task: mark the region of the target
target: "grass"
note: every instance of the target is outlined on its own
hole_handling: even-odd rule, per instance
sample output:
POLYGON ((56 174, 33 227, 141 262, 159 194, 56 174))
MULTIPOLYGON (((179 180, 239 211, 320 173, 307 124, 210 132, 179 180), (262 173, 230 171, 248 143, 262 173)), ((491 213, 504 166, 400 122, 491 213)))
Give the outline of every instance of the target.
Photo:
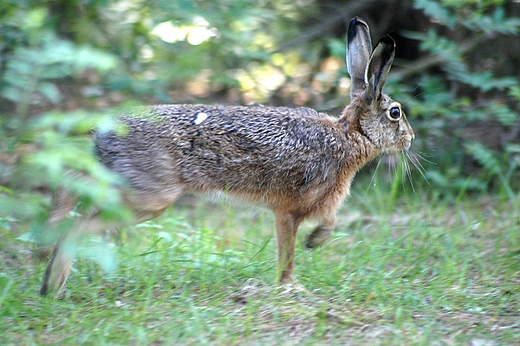
POLYGON ((120 233, 123 244, 116 246, 90 241, 77 261, 62 298, 58 300, 45 299, 37 295, 46 264, 36 261, 31 245, 15 238, 21 234, 0 227, 0 345, 84 344, 91 345, 209 344, 352 345, 520 345, 520 200, 463 197, 452 203, 420 193, 405 193, 399 198, 390 198, 390 188, 367 188, 358 182, 351 197, 341 210, 339 226, 332 240, 324 247, 311 251, 302 249, 303 235, 312 228, 312 223, 303 225, 297 250, 296 283, 285 286, 274 285, 275 247, 272 217, 268 211, 232 207, 207 202, 183 203, 155 220, 120 233), (85 257, 105 259, 97 262, 85 257))

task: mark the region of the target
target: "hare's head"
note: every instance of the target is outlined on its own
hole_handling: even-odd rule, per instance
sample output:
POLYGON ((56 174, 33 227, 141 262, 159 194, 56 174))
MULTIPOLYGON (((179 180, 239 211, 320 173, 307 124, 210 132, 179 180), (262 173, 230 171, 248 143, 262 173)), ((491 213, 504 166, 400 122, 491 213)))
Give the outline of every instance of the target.
POLYGON ((377 147, 384 152, 393 153, 408 149, 414 137, 413 131, 407 120, 400 104, 394 101, 387 95, 382 92, 383 86, 394 58, 395 50, 395 42, 389 35, 380 39, 373 51, 370 36, 368 25, 358 18, 353 18, 350 22, 348 34, 347 68, 351 78, 351 106, 355 108, 354 119, 349 119, 350 126, 355 126, 357 130, 365 136, 377 147))

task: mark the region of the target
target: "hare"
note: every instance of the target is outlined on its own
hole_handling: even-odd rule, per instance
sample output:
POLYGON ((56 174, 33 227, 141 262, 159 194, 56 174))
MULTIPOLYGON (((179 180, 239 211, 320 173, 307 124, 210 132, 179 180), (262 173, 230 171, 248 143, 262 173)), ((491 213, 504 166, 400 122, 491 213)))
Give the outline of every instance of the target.
MULTIPOLYGON (((306 248, 313 248, 324 242, 330 235, 336 224, 336 212, 348 193, 354 176, 362 166, 382 153, 394 153, 409 149, 414 138, 414 134, 399 103, 381 91, 394 58, 395 42, 390 36, 382 37, 373 51, 367 24, 359 18, 352 18, 348 30, 347 69, 351 77, 350 103, 338 119, 308 108, 254 107, 212 105, 159 105, 141 108, 133 113, 120 116, 120 120, 127 130, 124 135, 113 132, 96 133, 94 137, 96 154, 101 163, 124 178, 129 188, 122 190, 123 202, 133 210, 136 222, 141 222, 158 216, 184 192, 221 191, 242 200, 262 205, 274 211, 278 256, 278 279, 280 283, 290 282, 293 274, 296 233, 300 224, 304 219, 317 219, 320 223, 306 238, 306 248)), ((46 271, 40 294, 59 293, 69 274, 75 245, 82 236, 110 226, 94 215, 76 220, 74 228, 62 234, 56 245, 46 271)))

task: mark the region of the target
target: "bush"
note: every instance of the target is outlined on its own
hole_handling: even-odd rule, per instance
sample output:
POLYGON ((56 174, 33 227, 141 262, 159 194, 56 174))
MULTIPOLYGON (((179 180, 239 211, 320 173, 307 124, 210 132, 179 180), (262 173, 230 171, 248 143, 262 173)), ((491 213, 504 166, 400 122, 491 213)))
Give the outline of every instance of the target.
POLYGON ((506 197, 512 198, 518 175, 516 171, 519 161, 517 141, 520 124, 517 114, 520 110, 517 73, 512 74, 502 65, 515 50, 510 47, 515 45, 520 31, 520 18, 506 15, 508 4, 502 1, 444 1, 416 0, 414 6, 426 14, 433 25, 425 32, 408 32, 406 36, 421 41, 420 48, 426 55, 398 75, 405 81, 413 77, 418 88, 408 91, 412 95, 407 104, 414 119, 420 119, 416 128, 421 149, 435 165, 427 165, 427 176, 437 191, 458 194, 470 191, 486 192, 495 187, 495 191, 504 191, 506 197))
POLYGON ((37 7, 25 11, 12 7, 0 21, 8 34, 3 46, 4 59, 0 96, 6 104, 12 105, 12 109, 0 115, 0 195, 0 219, 13 221, 20 220, 31 220, 37 229, 46 218, 50 203, 48 195, 62 186, 75 195, 86 205, 95 205, 113 213, 119 213, 118 193, 113 188, 116 179, 103 168, 90 153, 92 148, 87 136, 93 127, 108 129, 114 126, 109 110, 101 112, 71 111, 44 111, 48 106, 55 107, 64 101, 58 85, 68 79, 75 78, 88 71, 105 74, 114 69, 117 60, 115 56, 86 45, 81 45, 59 38, 45 26, 46 8, 37 7), (71 171, 81 172, 81 175, 70 175, 71 171))

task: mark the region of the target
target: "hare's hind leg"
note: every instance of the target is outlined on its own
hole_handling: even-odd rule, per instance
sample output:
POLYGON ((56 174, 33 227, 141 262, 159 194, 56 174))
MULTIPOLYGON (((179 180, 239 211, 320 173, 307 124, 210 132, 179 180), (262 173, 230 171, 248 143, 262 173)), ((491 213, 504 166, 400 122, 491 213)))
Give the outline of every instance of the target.
POLYGON ((288 212, 275 212, 276 233, 278 252, 278 281, 281 283, 291 283, 294 266, 294 260, 296 237, 298 227, 302 219, 288 212))
MULTIPOLYGON (((74 227, 61 235, 55 246, 52 256, 45 273, 43 283, 40 292, 43 296, 50 294, 54 296, 59 293, 66 281, 69 275, 72 263, 79 241, 87 235, 96 233, 104 229, 113 228, 122 225, 122 222, 114 222, 110 223, 102 221, 97 214, 77 220, 74 227)), ((143 192, 141 191, 137 194, 129 195, 125 195, 125 202, 133 211, 133 223, 143 222, 159 216, 163 211, 179 197, 183 190, 180 185, 175 189, 166 194, 143 192)))
POLYGON ((77 221, 75 227, 63 233, 58 240, 55 246, 49 263, 46 270, 42 286, 39 293, 43 296, 48 294, 55 295, 59 292, 67 280, 79 240, 85 235, 89 233, 94 233, 110 226, 106 223, 101 221, 97 215, 94 215, 77 221))
POLYGON ((73 210, 77 202, 77 198, 72 197, 65 189, 61 188, 53 194, 52 199, 53 207, 43 229, 42 233, 38 235, 38 241, 37 258, 41 260, 49 257, 53 251, 52 245, 56 240, 52 231, 60 221, 64 220, 69 212, 73 210))
MULTIPOLYGON (((64 285, 69 275, 71 266, 76 252, 77 247, 82 238, 89 234, 94 234, 105 229, 114 228, 121 224, 116 222, 112 223, 103 222, 98 215, 94 215, 78 220, 73 228, 62 234, 55 245, 51 258, 46 270, 42 286, 40 292, 42 296, 50 295, 55 296, 61 289, 64 285)), ((134 217, 135 223, 143 222, 156 217, 162 213, 166 208, 158 210, 134 210, 134 217)))
POLYGON ((310 249, 321 245, 329 239, 332 232, 336 226, 337 223, 335 214, 325 218, 311 233, 307 235, 306 241, 305 243, 306 247, 310 249))

